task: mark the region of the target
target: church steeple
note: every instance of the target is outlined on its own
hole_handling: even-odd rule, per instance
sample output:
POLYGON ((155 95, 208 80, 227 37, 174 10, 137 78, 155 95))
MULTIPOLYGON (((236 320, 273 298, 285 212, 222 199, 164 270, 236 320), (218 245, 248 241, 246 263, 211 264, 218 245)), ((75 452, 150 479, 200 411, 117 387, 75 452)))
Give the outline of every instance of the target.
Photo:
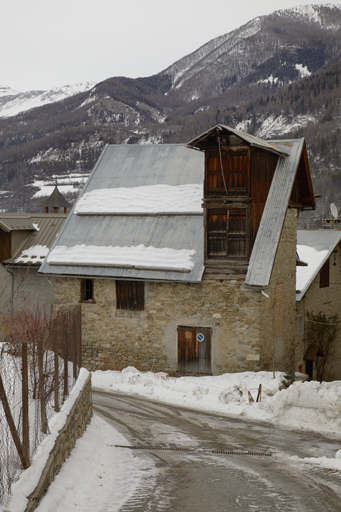
POLYGON ((63 196, 58 189, 57 184, 56 184, 54 189, 52 193, 40 206, 45 207, 45 213, 48 213, 49 206, 50 207, 54 208, 54 213, 59 213, 59 208, 64 208, 64 213, 67 213, 67 208, 72 206, 63 196))

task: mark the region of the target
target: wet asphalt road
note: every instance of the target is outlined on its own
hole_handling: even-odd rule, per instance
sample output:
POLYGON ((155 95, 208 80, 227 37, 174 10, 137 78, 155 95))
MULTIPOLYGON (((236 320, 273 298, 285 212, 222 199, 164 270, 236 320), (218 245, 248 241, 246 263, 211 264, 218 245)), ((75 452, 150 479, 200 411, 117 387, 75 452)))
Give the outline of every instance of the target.
POLYGON ((163 512, 167 511, 182 512, 220 511, 237 512, 245 511, 262 512, 328 512, 341 511, 341 473, 328 470, 300 461, 305 457, 334 457, 337 450, 341 448, 341 437, 285 428, 264 422, 258 422, 225 416, 209 414, 123 394, 93 391, 94 410, 116 428, 128 440, 127 445, 141 448, 117 448, 124 450, 131 449, 136 457, 144 458, 145 476, 135 493, 120 510, 124 512, 163 512))

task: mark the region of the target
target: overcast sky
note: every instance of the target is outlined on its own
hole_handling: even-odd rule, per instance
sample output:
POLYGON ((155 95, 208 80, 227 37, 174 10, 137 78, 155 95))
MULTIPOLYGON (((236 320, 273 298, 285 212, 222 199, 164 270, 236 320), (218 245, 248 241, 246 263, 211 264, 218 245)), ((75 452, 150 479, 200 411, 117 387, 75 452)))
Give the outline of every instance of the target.
MULTIPOLYGON (((227 33, 256 17, 300 4, 312 3, 292 0, 194 0, 22 0, 0 0, 1 25, 0 34, 0 85, 7 85, 18 90, 46 89, 67 84, 90 81, 98 82, 113 76, 124 76, 128 77, 149 76, 163 70, 171 64, 217 36, 227 33)), ((331 3, 326 0, 317 3, 331 3)))

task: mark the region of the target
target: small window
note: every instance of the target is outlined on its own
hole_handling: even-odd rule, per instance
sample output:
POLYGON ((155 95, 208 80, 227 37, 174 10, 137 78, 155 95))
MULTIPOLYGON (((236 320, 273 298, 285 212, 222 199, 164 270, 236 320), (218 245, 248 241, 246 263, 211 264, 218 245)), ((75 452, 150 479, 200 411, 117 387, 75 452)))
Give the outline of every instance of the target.
POLYGON ((94 302, 94 280, 92 279, 83 279, 81 282, 81 302, 94 302))
POLYGON ((325 263, 321 269, 320 274, 320 288, 327 287, 329 287, 330 277, 330 269, 329 258, 325 263))
POLYGON ((144 281, 116 281, 116 299, 117 309, 130 310, 144 310, 144 281))

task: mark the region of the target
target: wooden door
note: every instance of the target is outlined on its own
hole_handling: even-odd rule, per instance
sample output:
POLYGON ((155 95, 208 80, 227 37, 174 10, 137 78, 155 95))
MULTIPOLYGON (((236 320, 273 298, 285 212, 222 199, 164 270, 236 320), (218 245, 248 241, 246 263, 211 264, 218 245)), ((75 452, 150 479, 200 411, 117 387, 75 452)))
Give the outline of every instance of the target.
POLYGON ((181 373, 199 375, 197 374, 211 375, 211 328, 190 327, 178 326, 178 372, 181 373))

